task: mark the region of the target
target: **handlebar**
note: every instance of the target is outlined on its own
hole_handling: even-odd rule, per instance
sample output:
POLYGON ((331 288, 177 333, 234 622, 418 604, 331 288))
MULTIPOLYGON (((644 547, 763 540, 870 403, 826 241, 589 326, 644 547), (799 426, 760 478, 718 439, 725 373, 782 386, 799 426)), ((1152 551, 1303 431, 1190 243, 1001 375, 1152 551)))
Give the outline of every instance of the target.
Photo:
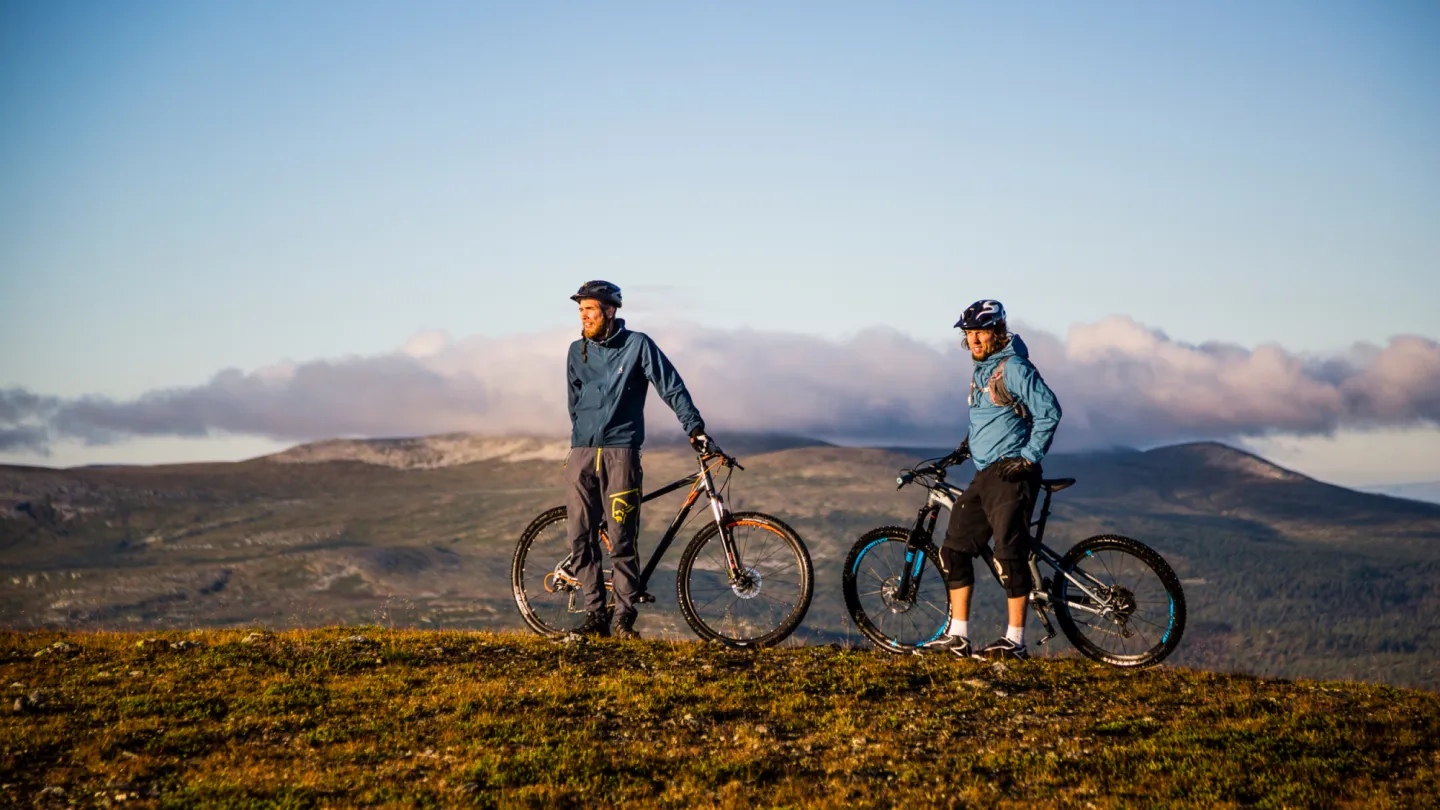
POLYGON ((943 481, 947 468, 963 462, 965 458, 956 458, 952 455, 943 458, 931 460, 931 462, 920 467, 902 470, 897 479, 897 490, 913 482, 917 477, 928 476, 935 476, 937 481, 943 481))
POLYGON ((901 488, 915 480, 916 477, 935 475, 938 480, 943 480, 945 467, 937 464, 930 464, 918 468, 903 470, 901 474, 897 479, 897 489, 901 488))
POLYGON ((730 467, 743 471, 745 468, 740 464, 736 458, 724 452, 712 438, 704 443, 703 448, 698 455, 702 464, 709 459, 716 457, 721 458, 726 466, 730 467))

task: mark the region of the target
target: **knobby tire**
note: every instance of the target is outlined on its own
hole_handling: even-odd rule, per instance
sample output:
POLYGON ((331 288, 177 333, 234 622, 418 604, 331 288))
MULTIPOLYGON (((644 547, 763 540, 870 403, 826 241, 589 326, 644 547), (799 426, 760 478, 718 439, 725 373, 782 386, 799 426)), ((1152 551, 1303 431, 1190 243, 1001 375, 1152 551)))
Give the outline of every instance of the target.
POLYGON ((884 598, 878 592, 899 574, 891 564, 896 557, 902 562, 910 531, 904 527, 888 526, 875 529, 862 536, 850 550, 843 567, 842 586, 846 607, 850 617, 862 634, 880 649, 895 654, 912 654, 942 633, 949 621, 949 597, 936 550, 932 544, 920 550, 924 557, 920 586, 933 594, 938 584, 939 596, 920 597, 908 607, 903 604, 886 607, 884 598), (877 558, 889 575, 883 578, 873 569, 877 558))
POLYGON ((751 548, 737 536, 736 543, 741 567, 754 569, 763 576, 757 589, 741 589, 730 582, 718 526, 713 521, 700 530, 688 544, 679 563, 676 576, 677 599, 683 616, 694 632, 703 639, 735 647, 768 647, 780 643, 798 627, 808 610, 813 593, 813 570, 808 551, 798 534, 780 519, 759 512, 737 512, 730 515, 732 533, 746 529, 760 529, 762 539, 751 548), (718 611, 718 616, 706 615, 718 611))
POLYGON ((1178 577, 1159 554, 1139 541, 1117 535, 1100 535, 1083 540, 1068 551, 1062 560, 1066 571, 1079 567, 1110 585, 1126 586, 1144 575, 1143 569, 1148 568, 1169 602, 1168 606, 1160 603, 1154 585, 1146 589, 1144 607, 1151 609, 1151 614, 1141 618, 1139 607, 1126 623, 1101 618, 1071 606, 1067 599, 1089 604, 1089 598, 1057 572, 1052 587, 1051 603, 1063 633, 1076 649, 1091 659, 1124 668, 1143 668, 1158 664, 1176 649, 1185 630, 1186 604, 1178 577), (1127 564, 1136 566, 1136 574, 1128 578, 1119 573, 1127 564), (1133 634, 1128 639, 1120 635, 1127 629, 1133 634))

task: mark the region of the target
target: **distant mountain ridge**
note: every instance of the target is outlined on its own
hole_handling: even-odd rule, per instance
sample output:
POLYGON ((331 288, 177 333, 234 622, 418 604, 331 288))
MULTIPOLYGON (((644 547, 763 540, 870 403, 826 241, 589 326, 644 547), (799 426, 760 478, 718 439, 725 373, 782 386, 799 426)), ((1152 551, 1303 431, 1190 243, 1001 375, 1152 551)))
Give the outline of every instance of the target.
MULTIPOLYGON (((569 439, 550 436, 523 436, 454 433, 419 437, 367 439, 332 439, 302 444, 261 458, 265 461, 290 464, 310 464, 337 461, 350 461, 402 469, 437 469, 487 461, 563 461, 571 447, 569 439)), ((788 434, 753 432, 725 434, 723 449, 731 453, 758 454, 802 447, 834 446, 824 441, 788 434)), ((686 444, 683 436, 663 435, 646 445, 651 449, 683 448, 686 444)))
POLYGON ((1356 488, 1362 491, 1377 494, 1382 494, 1394 497, 1440 504, 1440 481, 1428 481, 1386 485, 1371 485, 1356 488))
MULTIPOLYGON (((515 540, 534 515, 562 502, 563 438, 450 435, 417 438, 318 442, 247 462, 74 469, 0 466, 0 628, 56 628, 294 626, 370 623, 436 628, 510 629, 520 627, 507 575, 515 540)), ((1357 678, 1440 688, 1440 588, 1440 506, 1327 485, 1222 444, 1197 443, 1152 449, 1054 455, 1046 460, 1046 476, 1078 478, 1078 484, 1056 496, 1046 543, 1059 550, 1096 533, 1118 533, 1142 539, 1163 554, 1185 582, 1191 622, 1174 663, 1287 677, 1357 678)), ((815 601, 797 640, 863 644, 844 616, 838 568, 854 539, 875 526, 910 523, 924 495, 917 487, 895 490, 896 471, 950 450, 844 448, 796 436, 734 434, 721 438, 746 466, 729 484, 731 508, 771 511, 802 533, 816 566, 815 601)), ((658 638, 688 636, 674 603, 673 570, 679 551, 706 518, 697 512, 658 572, 657 603, 642 615, 641 631, 658 638)), ((679 437, 661 437, 646 448, 644 484, 652 489, 694 470, 695 458, 679 437)), ((680 495, 649 504, 642 516, 641 551, 652 549, 680 495)), ((973 627, 1002 622, 993 583, 981 581, 973 627)), ((963 468, 951 480, 969 480, 963 468)))

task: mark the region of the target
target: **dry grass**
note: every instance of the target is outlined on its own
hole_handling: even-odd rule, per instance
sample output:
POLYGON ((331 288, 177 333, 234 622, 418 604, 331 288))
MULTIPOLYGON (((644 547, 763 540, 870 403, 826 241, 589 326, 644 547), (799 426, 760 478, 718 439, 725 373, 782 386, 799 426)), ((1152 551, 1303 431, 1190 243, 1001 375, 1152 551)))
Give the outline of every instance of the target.
POLYGON ((1440 793, 1440 695, 1349 683, 1285 682, 1173 669, 1128 673, 1069 658, 1002 667, 975 661, 895 657, 829 647, 738 652, 692 642, 556 643, 533 636, 386 630, 370 627, 289 632, 245 642, 246 631, 133 634, 1 634, 0 805, 220 807, 665 805, 670 806, 1010 806, 1030 802, 1058 806, 1434 806, 1440 793))

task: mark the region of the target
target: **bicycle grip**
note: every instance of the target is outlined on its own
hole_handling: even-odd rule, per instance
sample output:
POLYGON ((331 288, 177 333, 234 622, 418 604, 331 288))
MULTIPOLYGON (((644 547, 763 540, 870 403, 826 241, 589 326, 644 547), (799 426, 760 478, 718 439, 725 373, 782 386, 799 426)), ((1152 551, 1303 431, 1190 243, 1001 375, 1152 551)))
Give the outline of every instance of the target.
POLYGON ((897 478, 897 489, 901 488, 914 480, 914 475, 913 471, 906 471, 897 478))

